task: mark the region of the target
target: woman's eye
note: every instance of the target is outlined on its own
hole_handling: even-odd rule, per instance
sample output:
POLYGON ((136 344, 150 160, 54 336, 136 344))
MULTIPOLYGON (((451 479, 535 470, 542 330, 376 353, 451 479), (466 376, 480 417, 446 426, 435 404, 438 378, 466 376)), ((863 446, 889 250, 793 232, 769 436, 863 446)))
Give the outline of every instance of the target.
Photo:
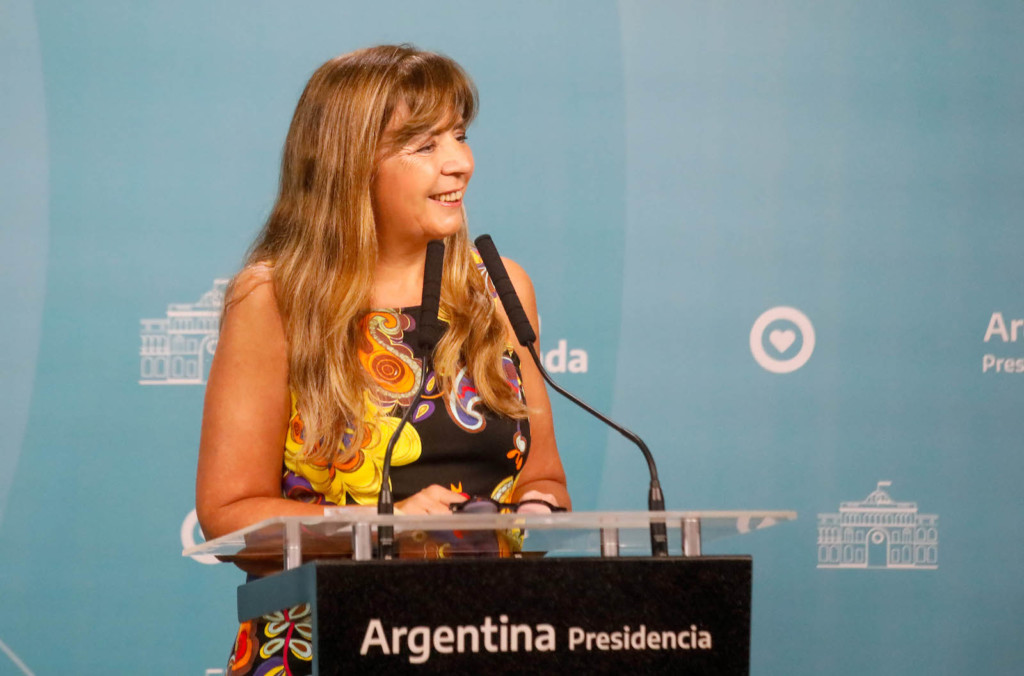
POLYGON ((418 153, 429 153, 435 148, 436 144, 432 141, 430 141, 418 147, 415 152, 418 153))

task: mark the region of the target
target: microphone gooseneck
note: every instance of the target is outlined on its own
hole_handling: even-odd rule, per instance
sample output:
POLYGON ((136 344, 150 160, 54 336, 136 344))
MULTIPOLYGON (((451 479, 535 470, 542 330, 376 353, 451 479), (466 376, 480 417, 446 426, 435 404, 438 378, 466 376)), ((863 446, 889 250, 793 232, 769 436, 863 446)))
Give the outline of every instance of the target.
MULTIPOLYGON (((431 366, 433 350, 446 329, 438 315, 440 300, 445 246, 441 240, 433 240, 427 244, 422 296, 414 350, 414 354, 422 357, 421 379, 419 388, 388 441, 382 467, 382 481, 377 503, 378 515, 389 515, 394 513, 393 497, 390 484, 390 476, 393 451, 404 427, 418 405, 426 386, 431 366)), ((377 557, 388 561, 394 557, 394 531, 392 526, 378 526, 377 557)))
MULTIPOLYGON (((648 511, 665 511, 664 499, 654 459, 645 442, 636 434, 615 422, 557 384, 546 371, 534 345, 537 337, 524 310, 499 254, 489 235, 482 235, 475 240, 475 244, 496 290, 520 344, 526 348, 545 381, 560 394, 617 431, 640 449, 648 465, 650 477, 648 500, 648 511)), ((666 524, 662 521, 650 523, 652 556, 668 556, 666 524)))
MULTIPOLYGON (((378 498, 377 510, 379 515, 390 515, 394 513, 393 495, 390 486, 390 477, 391 461, 395 445, 405 425, 418 405, 426 385, 431 361, 429 355, 424 355, 421 382, 413 400, 407 408, 391 436, 386 448, 382 470, 382 483, 378 498)), ((389 560, 394 557, 394 530, 392 526, 379 525, 378 530, 378 559, 389 560)))

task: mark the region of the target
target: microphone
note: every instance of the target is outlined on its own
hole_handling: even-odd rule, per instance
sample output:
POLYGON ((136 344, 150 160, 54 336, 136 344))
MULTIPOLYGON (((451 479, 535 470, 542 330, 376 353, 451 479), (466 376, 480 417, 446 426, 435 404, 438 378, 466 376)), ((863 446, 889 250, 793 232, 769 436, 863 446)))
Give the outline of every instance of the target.
POLYGON ((419 325, 417 329, 418 345, 421 356, 429 356, 447 328, 439 319, 439 309, 444 261, 445 246, 442 240, 431 240, 427 246, 419 325))
MULTIPOLYGON (((648 509, 653 512, 665 510, 664 499, 654 459, 647 446, 639 436, 605 416, 589 405, 554 382, 544 367, 534 345, 537 337, 524 310, 499 254, 489 235, 482 235, 474 241, 509 319, 520 345, 526 347, 544 379, 552 388, 589 413, 614 429, 637 446, 646 459, 650 475, 650 484, 648 498, 648 509)), ((664 522, 651 522, 650 535, 653 556, 668 556, 667 531, 664 522)))
MULTIPOLYGON (((403 429, 422 397, 430 369, 433 350, 446 328, 438 317, 443 271, 445 244, 440 240, 432 240, 427 244, 421 303, 414 352, 422 357, 421 368, 421 383, 412 401, 405 411, 389 440, 384 456, 381 487, 378 497, 378 515, 389 515, 395 513, 390 483, 391 463, 395 445, 403 429)), ((378 559, 389 560, 394 557, 394 530, 392 526, 378 526, 378 559)))

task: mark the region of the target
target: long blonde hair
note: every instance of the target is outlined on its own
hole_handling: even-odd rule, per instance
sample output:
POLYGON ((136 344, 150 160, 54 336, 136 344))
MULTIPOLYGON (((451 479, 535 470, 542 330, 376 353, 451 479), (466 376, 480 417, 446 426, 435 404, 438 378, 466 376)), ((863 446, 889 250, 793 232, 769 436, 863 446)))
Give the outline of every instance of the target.
MULTIPOLYGON (((313 74, 298 102, 284 147, 278 198, 266 224, 250 250, 247 264, 269 263, 287 340, 289 383, 302 413, 306 440, 306 456, 345 462, 358 450, 366 434, 367 400, 372 380, 359 361, 360 322, 369 309, 378 247, 370 188, 379 158, 420 134, 469 125, 476 113, 476 89, 466 73, 452 59, 405 45, 367 48, 329 60, 313 74), (384 141, 384 133, 396 110, 404 104, 410 113, 400 128, 384 141)), ((473 261, 465 222, 459 232, 447 238, 441 304, 449 319, 449 328, 435 351, 435 369, 443 389, 449 392, 458 371, 465 365, 487 407, 500 414, 517 418, 526 417, 525 407, 508 383, 500 361, 507 342, 506 328, 473 261)))

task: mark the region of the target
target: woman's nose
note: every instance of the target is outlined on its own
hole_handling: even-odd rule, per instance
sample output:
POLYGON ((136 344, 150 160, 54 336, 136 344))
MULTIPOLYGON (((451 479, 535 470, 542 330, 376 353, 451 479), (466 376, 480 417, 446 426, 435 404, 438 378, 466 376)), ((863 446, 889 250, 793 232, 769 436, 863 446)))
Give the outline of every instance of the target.
POLYGON ((469 146, 465 142, 453 137, 445 140, 443 144, 443 151, 442 173, 450 175, 457 174, 471 174, 473 170, 474 164, 472 152, 469 146))

